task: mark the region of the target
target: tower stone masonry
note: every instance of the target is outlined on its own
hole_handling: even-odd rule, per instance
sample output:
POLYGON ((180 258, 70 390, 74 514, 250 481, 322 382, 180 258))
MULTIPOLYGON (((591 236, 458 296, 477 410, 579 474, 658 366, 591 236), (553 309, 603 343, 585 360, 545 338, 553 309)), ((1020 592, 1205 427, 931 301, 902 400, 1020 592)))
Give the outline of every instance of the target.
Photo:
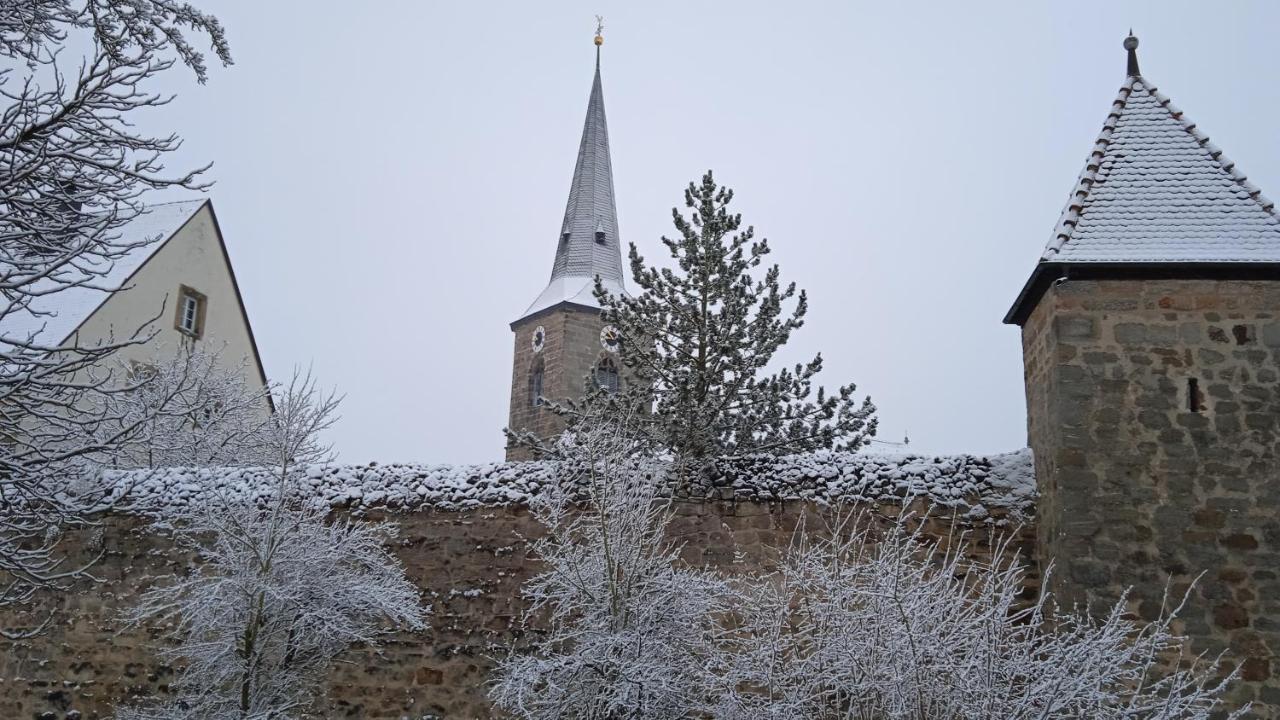
MULTIPOLYGON (((596 278, 612 294, 625 294, 620 243, 608 135, 600 71, 600 38, 597 34, 595 71, 585 122, 561 229, 556 241, 552 273, 547 286, 511 327, 515 339, 508 429, 517 432, 531 432, 542 438, 552 438, 564 430, 564 419, 549 409, 544 401, 575 400, 586 394, 588 378, 601 378, 604 385, 610 376, 620 383, 622 367, 616 342, 609 342, 594 293, 596 278)), ((524 460, 533 457, 530 448, 508 442, 506 460, 524 460)))
POLYGON ((1280 708, 1280 482, 1280 223, 1273 204, 1138 70, 1136 38, 1129 37, 1127 77, 1048 246, 1005 321, 1022 326, 1029 437, 1035 460, 1039 562, 1056 564, 1050 586, 1060 600, 1101 612, 1128 591, 1130 608, 1145 620, 1157 617, 1167 599, 1175 604, 1191 588, 1181 621, 1195 652, 1226 653, 1241 673, 1231 700, 1254 703, 1266 718, 1280 708))

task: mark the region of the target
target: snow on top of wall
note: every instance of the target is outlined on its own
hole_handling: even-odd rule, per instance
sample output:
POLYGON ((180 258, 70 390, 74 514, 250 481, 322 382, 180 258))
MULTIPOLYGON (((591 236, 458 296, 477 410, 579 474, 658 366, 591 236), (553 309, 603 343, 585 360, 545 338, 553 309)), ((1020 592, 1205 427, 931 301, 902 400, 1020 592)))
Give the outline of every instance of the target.
MULTIPOLYGON (((682 492, 682 496, 764 502, 804 500, 826 503, 901 502, 920 497, 960 512, 973 521, 988 521, 994 508, 1003 510, 998 515, 1018 518, 1030 514, 1034 505, 1035 492, 1030 449, 990 456, 953 455, 948 456, 886 455, 823 451, 790 456, 755 456, 718 461, 712 480, 682 492)), ((547 461, 469 465, 319 465, 305 468, 296 484, 298 495, 320 508, 412 510, 451 510, 523 504, 552 482, 557 463, 547 461)), ((262 502, 273 497, 279 480, 271 470, 252 468, 169 468, 109 473, 118 487, 116 506, 129 511, 150 513, 212 501, 215 497, 262 502)))

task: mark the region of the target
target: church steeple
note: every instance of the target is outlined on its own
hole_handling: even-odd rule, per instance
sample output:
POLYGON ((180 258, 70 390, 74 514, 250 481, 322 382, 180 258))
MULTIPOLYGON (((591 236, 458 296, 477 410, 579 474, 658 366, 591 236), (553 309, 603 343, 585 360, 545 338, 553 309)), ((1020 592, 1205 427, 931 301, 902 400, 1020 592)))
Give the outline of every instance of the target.
MULTIPOLYGON (((625 371, 620 373, 620 348, 615 331, 604 323, 594 292, 597 276, 610 294, 625 295, 622 259, 600 68, 601 24, 595 36, 596 54, 595 71, 580 144, 561 228, 556 238, 555 257, 548 286, 511 326, 515 339, 508 430, 522 436, 530 434, 548 441, 565 430, 564 416, 548 408, 548 402, 562 403, 582 398, 595 386, 615 392, 630 380, 625 371)), ((507 460, 531 459, 532 449, 508 436, 507 460)))
POLYGON ((600 47, 603 41, 598 29, 596 37, 596 65, 585 121, 563 220, 556 242, 556 251, 549 285, 523 313, 524 317, 564 303, 597 307, 593 292, 595 276, 599 276, 608 290, 623 293, 623 272, 609 143, 600 69, 600 47))

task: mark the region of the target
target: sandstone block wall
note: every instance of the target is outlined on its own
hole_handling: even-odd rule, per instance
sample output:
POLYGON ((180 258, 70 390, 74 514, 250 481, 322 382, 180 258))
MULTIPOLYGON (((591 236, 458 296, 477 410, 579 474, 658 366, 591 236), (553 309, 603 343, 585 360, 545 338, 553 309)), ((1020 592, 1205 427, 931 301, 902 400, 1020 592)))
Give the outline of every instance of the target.
POLYGON ((1174 596, 1183 593, 1199 575, 1183 622, 1197 649, 1213 654, 1226 649, 1241 665, 1243 680, 1233 697, 1262 702, 1261 717, 1280 716, 1280 517, 1280 281, 1142 280, 1064 281, 1048 291, 1023 327, 1029 442, 1034 451, 1039 497, 1037 516, 1041 559, 1056 558, 1055 590, 1063 599, 1085 601, 1096 611, 1133 585, 1132 606, 1143 618, 1157 615, 1168 579, 1174 596))
MULTIPOLYGON (((398 635, 381 650, 354 649, 332 673, 327 718, 398 719, 490 717, 484 686, 495 659, 512 643, 525 605, 519 588, 538 568, 529 558, 525 538, 537 538, 541 528, 523 508, 512 506, 452 511, 422 510, 386 515, 403 528, 395 551, 434 609, 429 631, 398 635)), ((185 569, 191 558, 175 552, 168 540, 151 532, 140 516, 107 517, 100 529, 69 539, 79 558, 102 552, 95 571, 101 581, 78 592, 43 598, 52 612, 47 633, 32 640, 5 643, 0 662, 0 718, 62 720, 108 718, 118 704, 165 692, 174 672, 155 659, 152 649, 155 628, 126 629, 118 620, 118 612, 153 582, 185 569)), ((818 507, 804 502, 723 501, 679 501, 671 532, 684 545, 684 560, 732 570, 768 568, 790 540, 799 519, 818 507)), ((944 539, 953 531, 951 510, 940 509, 926 527, 927 534, 944 539)), ((971 552, 983 556, 990 546, 992 524, 974 525, 971 552)), ((901 511, 899 505, 867 505, 869 522, 886 523, 901 511)), ((33 621, 36 615, 0 617, 6 627, 33 621)), ((1031 553, 1031 530, 1019 536, 1024 556, 1031 553)), ((1028 592, 1034 592, 1038 581, 1033 569, 1028 592)), ((923 513, 925 500, 917 500, 911 508, 923 513)), ((821 526, 811 518, 805 527, 821 526)))

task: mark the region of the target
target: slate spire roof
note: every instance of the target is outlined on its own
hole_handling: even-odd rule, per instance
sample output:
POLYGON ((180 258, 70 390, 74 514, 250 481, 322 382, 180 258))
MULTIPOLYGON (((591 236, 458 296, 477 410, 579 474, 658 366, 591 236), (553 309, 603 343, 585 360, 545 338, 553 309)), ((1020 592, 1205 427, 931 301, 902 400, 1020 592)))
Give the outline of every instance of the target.
POLYGON ((1276 217, 1274 205, 1156 86, 1138 72, 1135 37, 1125 39, 1130 73, 1118 94, 1079 181, 1042 256, 1044 260, 1080 262, 1227 262, 1280 261, 1280 218, 1276 217))
POLYGON ((600 69, 600 53, 598 40, 595 70, 585 121, 563 221, 556 242, 556 252, 549 284, 522 316, 527 316, 565 302, 590 307, 598 307, 593 294, 594 278, 598 275, 608 290, 624 293, 623 269, 607 126, 600 69))
POLYGON ((1215 144, 1140 72, 1136 52, 1138 40, 1131 35, 1123 42, 1127 53, 1127 74, 1081 175, 1040 258, 1040 265, 1005 321, 1016 322, 1022 303, 1039 299, 1032 286, 1050 265, 1061 276, 1065 267, 1129 265, 1179 267, 1183 273, 1193 266, 1280 264, 1280 221, 1274 205, 1215 144))

